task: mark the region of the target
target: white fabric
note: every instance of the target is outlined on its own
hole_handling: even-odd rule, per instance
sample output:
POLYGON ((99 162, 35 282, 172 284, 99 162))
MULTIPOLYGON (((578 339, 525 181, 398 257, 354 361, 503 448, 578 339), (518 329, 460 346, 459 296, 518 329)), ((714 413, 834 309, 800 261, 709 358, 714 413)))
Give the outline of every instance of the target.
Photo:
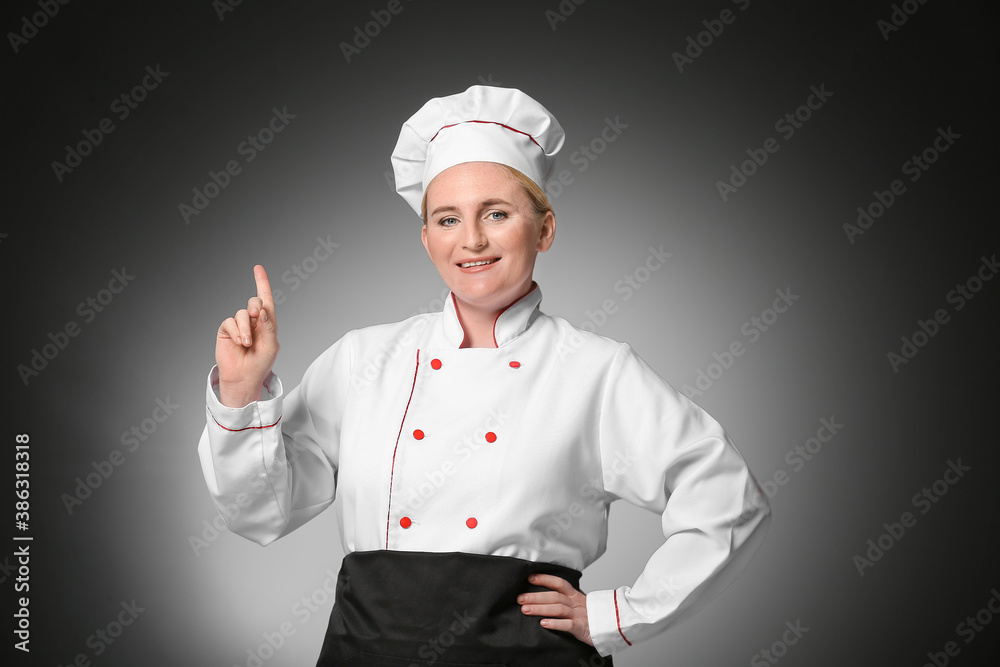
POLYGON ((504 164, 519 170, 544 189, 558 152, 564 143, 565 134, 555 117, 540 104, 520 90, 476 85, 459 94, 431 99, 404 124, 391 158, 397 191, 419 215, 424 192, 435 176, 448 167, 467 162, 482 161, 504 164))
POLYGON ((556 563, 582 570, 605 552, 609 505, 618 498, 660 514, 664 540, 633 584, 586 594, 590 629, 597 650, 604 656, 651 637, 689 616, 739 573, 759 544, 769 519, 769 505, 723 428, 704 411, 666 383, 625 344, 573 328, 566 320, 541 313, 538 287, 499 315, 494 332, 496 348, 459 348, 465 336, 450 296, 443 312, 418 315, 404 321, 351 331, 321 354, 307 369, 299 386, 286 394, 277 375, 268 376, 262 400, 239 409, 222 406, 217 396, 218 368, 212 368, 207 385, 207 426, 198 448, 204 474, 216 505, 243 508, 227 522, 231 530, 263 545, 285 535, 329 507, 339 491, 343 502, 338 515, 344 552, 383 549, 432 552, 460 551, 556 563))

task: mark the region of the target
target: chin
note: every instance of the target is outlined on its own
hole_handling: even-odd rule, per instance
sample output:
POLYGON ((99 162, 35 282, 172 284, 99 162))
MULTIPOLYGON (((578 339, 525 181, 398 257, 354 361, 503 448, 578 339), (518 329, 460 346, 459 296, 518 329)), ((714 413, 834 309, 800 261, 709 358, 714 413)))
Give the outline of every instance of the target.
POLYGON ((474 285, 453 285, 451 288, 458 298, 470 304, 485 305, 497 305, 490 302, 506 299, 505 295, 510 292, 509 286, 474 285))
POLYGON ((490 290, 453 288, 452 290, 458 298, 467 303, 479 305, 485 305, 500 297, 498 292, 490 290))

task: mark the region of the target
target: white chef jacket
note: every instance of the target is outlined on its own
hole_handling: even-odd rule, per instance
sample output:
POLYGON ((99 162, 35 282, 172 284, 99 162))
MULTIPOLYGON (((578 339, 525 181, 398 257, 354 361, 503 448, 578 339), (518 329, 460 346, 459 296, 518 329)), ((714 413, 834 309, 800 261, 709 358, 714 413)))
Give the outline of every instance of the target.
POLYGON ((239 506, 239 512, 223 513, 231 531, 264 545, 296 529, 332 504, 338 490, 343 500, 338 515, 344 552, 384 549, 430 552, 467 552, 555 563, 582 570, 605 552, 610 503, 619 498, 660 514, 664 540, 633 585, 586 593, 588 621, 594 646, 603 657, 657 634, 689 616, 735 578, 759 545, 771 516, 768 502, 723 428, 703 410, 660 378, 629 346, 573 327, 566 320, 541 313, 538 285, 501 313, 494 323, 495 348, 461 348, 466 337, 450 294, 442 312, 417 315, 403 321, 350 331, 321 354, 306 370, 300 385, 285 395, 281 380, 272 373, 265 380, 261 400, 240 408, 225 407, 218 399, 218 367, 210 371, 207 390, 207 425, 199 444, 199 456, 211 494, 218 508, 239 506))

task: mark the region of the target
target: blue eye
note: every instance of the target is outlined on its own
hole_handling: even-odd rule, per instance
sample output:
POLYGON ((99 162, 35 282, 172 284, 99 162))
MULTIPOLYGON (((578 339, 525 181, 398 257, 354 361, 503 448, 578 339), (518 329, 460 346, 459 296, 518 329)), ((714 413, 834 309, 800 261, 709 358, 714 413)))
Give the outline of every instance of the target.
POLYGON ((436 223, 440 226, 447 227, 454 226, 458 222, 456 218, 452 217, 446 217, 448 218, 443 218, 436 223))
POLYGON ((493 211, 488 214, 488 218, 493 221, 497 221, 505 219, 508 215, 502 211, 493 211))

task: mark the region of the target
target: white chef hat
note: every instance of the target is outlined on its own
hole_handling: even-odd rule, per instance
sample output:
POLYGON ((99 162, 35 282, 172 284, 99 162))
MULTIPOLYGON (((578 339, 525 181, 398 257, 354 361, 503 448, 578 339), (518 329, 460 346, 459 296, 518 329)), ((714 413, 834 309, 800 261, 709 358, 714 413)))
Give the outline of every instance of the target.
POLYGON ((564 143, 565 133, 555 117, 534 99, 517 89, 475 85, 462 93, 431 99, 404 124, 391 158, 397 191, 420 216, 424 191, 435 176, 449 167, 466 162, 483 161, 504 164, 520 171, 543 189, 558 152, 564 143))

